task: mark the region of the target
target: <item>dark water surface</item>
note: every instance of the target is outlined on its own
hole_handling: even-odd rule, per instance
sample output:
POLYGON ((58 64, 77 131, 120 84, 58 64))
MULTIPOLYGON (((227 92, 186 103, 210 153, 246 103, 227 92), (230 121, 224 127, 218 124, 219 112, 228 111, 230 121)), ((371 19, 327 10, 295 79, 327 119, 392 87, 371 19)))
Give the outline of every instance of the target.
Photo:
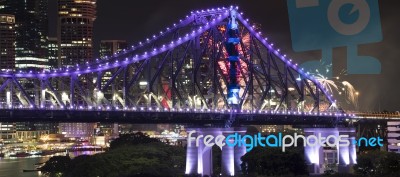
MULTIPOLYGON (((47 160, 51 157, 48 156, 44 157, 37 157, 15 158, 0 158, 0 177, 44 177, 44 175, 41 175, 41 172, 23 172, 24 169, 30 170, 35 169, 35 164, 38 163, 42 163, 47 161, 47 160)), ((70 152, 69 154, 71 158, 81 155, 86 154, 84 155, 89 155, 99 152, 87 151, 84 151, 80 152, 70 152)), ((65 153, 61 154, 59 155, 65 155, 65 153)))

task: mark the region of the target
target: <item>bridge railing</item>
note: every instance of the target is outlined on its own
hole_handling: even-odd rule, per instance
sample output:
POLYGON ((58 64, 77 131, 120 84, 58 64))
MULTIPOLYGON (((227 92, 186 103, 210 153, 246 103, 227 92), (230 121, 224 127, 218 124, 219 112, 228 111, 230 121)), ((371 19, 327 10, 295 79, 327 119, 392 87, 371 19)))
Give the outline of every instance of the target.
POLYGON ((233 114, 254 115, 278 115, 301 116, 306 116, 313 117, 311 116, 326 117, 348 117, 350 118, 356 116, 355 114, 340 113, 334 112, 312 112, 290 111, 285 111, 263 110, 249 110, 243 109, 245 110, 231 109, 205 109, 183 108, 171 108, 149 107, 115 107, 107 106, 109 107, 77 106, 65 108, 51 106, 49 107, 43 107, 39 108, 18 106, 19 107, 0 107, 0 110, 7 110, 9 111, 18 110, 16 111, 25 110, 54 111, 92 111, 99 112, 97 111, 106 112, 149 112, 180 113, 205 114, 230 114, 235 113, 233 114))

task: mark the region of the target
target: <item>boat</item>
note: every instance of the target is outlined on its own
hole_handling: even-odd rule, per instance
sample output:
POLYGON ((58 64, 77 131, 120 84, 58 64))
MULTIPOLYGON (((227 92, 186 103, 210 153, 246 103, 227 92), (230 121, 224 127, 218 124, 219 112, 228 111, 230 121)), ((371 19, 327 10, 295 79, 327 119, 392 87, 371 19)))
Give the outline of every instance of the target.
POLYGON ((42 153, 42 151, 38 151, 32 150, 29 152, 29 154, 34 155, 41 155, 42 153))
POLYGON ((48 150, 44 150, 40 152, 36 155, 46 156, 49 155, 52 155, 56 153, 55 151, 48 150))
POLYGON ((24 152, 18 152, 9 156, 12 157, 26 157, 31 156, 31 154, 24 152))
POLYGON ((37 169, 33 169, 29 170, 27 169, 23 169, 23 172, 33 172, 40 171, 37 169))

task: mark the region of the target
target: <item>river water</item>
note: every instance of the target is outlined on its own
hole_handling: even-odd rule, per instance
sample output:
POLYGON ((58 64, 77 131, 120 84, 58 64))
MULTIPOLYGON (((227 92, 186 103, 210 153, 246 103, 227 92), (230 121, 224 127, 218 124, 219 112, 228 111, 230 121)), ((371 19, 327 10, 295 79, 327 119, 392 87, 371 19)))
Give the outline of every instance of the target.
MULTIPOLYGON (((45 177, 39 172, 23 172, 24 168, 30 170, 35 169, 35 164, 38 163, 42 163, 47 161, 50 157, 51 156, 48 156, 44 157, 36 157, 14 158, 0 158, 0 177, 45 177)), ((80 152, 70 152, 69 154, 71 158, 81 155, 85 154, 86 155, 90 155, 99 152, 87 151, 84 151, 80 152)))

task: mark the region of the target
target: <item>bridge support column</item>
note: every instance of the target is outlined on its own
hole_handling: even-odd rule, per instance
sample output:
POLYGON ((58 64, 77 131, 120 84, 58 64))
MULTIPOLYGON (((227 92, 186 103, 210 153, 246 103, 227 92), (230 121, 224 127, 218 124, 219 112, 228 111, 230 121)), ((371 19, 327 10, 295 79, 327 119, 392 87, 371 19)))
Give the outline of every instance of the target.
MULTIPOLYGON (((352 143, 355 138, 355 128, 306 128, 304 130, 306 137, 314 136, 327 138, 332 135, 336 137, 337 141, 339 141, 339 136, 345 135, 349 138, 342 138, 342 140, 347 140, 351 144, 348 146, 339 146, 333 147, 325 146, 327 147, 320 146, 319 142, 317 142, 315 138, 307 138, 308 144, 304 149, 305 153, 306 162, 308 166, 310 174, 323 174, 325 170, 331 169, 332 168, 327 166, 328 161, 326 155, 330 153, 336 156, 331 159, 335 161, 330 163, 334 165, 337 164, 337 172, 342 173, 348 173, 351 171, 352 165, 356 163, 356 151, 355 147, 352 143)), ((324 145, 330 144, 334 144, 335 142, 333 138, 329 138, 327 143, 326 138, 323 142, 324 145)), ((339 142, 341 144, 347 144, 339 142)))
POLYGON ((6 101, 7 107, 11 107, 12 105, 12 89, 10 89, 10 90, 6 92, 6 101))
MULTIPOLYGON (((187 148, 186 163, 186 167, 185 174, 197 174, 198 150, 198 149, 196 146, 196 141, 188 141, 187 148)), ((197 137, 198 132, 192 134, 193 137, 197 137)), ((187 129, 188 133, 196 129, 187 129)))
MULTIPOLYGON (((242 173, 241 168, 242 160, 241 162, 241 157, 245 155, 246 153, 246 148, 245 146, 241 146, 241 147, 236 146, 234 150, 234 168, 235 175, 241 174, 242 173)), ((237 133, 243 137, 246 133, 246 128, 235 128, 235 133, 237 133)))
MULTIPOLYGON (((314 146, 307 146, 304 148, 305 154, 305 159, 308 166, 308 170, 310 174, 320 174, 324 172, 320 172, 321 166, 323 162, 323 152, 321 148, 318 144, 318 142, 314 139, 309 139, 311 140, 307 143, 314 144, 316 145, 314 146)), ((306 137, 318 135, 319 131, 318 130, 320 129, 305 129, 304 132, 306 137)))
MULTIPOLYGON (((189 140, 187 146, 186 167, 185 174, 199 174, 203 176, 207 175, 209 176, 213 175, 213 160, 212 147, 207 147, 204 143, 204 137, 211 134, 214 138, 210 143, 214 143, 215 139, 219 135, 223 135, 226 137, 231 134, 237 133, 243 135, 245 134, 246 130, 245 128, 199 128, 197 129, 187 129, 188 135, 193 138, 201 137, 198 142, 198 146, 196 146, 196 139, 189 140), (195 131, 195 134, 190 132, 195 131)), ((221 172, 223 177, 228 177, 233 176, 236 174, 240 174, 241 170, 241 161, 240 159, 246 152, 245 146, 237 147, 230 147, 226 145, 222 147, 221 158, 221 172)))
MULTIPOLYGON (((233 176, 235 171, 235 147, 225 146, 222 148, 221 157, 221 172, 223 177, 233 176)), ((225 132, 222 134, 226 137, 230 134, 234 133, 232 132, 225 132)))
POLYGON ((40 101, 40 107, 43 108, 47 105, 45 105, 46 97, 46 87, 44 82, 45 82, 44 80, 40 80, 40 87, 41 85, 40 89, 41 87, 40 94, 41 94, 40 101))
POLYGON ((70 81, 70 107, 73 108, 75 104, 75 92, 74 94, 75 88, 74 89, 75 85, 76 76, 74 75, 72 75, 70 81))
POLYGON ((340 128, 339 131, 339 135, 346 135, 350 137, 346 138, 350 143, 350 145, 348 146, 340 146, 339 149, 339 153, 338 157, 339 159, 338 172, 341 173, 348 173, 351 171, 352 167, 356 162, 356 148, 354 144, 353 145, 353 140, 355 140, 355 129, 350 129, 340 128))
POLYGON ((204 141, 199 141, 198 154, 198 174, 202 174, 203 176, 208 175, 206 176, 211 176, 213 172, 213 167, 212 160, 213 162, 212 153, 212 147, 209 147, 205 146, 204 141))

